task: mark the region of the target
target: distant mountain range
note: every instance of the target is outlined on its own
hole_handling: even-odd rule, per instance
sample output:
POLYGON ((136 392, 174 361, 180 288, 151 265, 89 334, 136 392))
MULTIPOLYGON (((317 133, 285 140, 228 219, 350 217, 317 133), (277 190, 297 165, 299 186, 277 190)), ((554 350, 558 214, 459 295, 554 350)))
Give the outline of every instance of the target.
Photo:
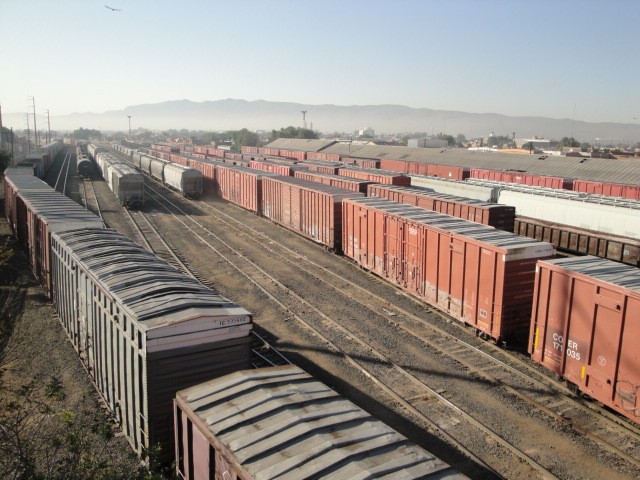
MULTIPOLYGON (((557 139, 571 135, 582 141, 592 141, 596 138, 608 138, 633 141, 640 141, 640 124, 596 123, 539 117, 514 117, 492 113, 483 114, 415 108, 398 105, 367 105, 363 106, 313 105, 286 102, 250 101, 236 99, 196 102, 184 99, 153 104, 134 105, 124 109, 99 113, 77 113, 51 117, 51 128, 61 131, 76 129, 80 127, 98 129, 106 131, 127 131, 129 114, 133 129, 142 127, 153 130, 179 129, 222 130, 246 128, 253 130, 271 130, 291 125, 302 126, 302 110, 307 110, 307 124, 322 132, 351 132, 369 126, 379 133, 415 132, 443 132, 455 135, 462 133, 468 137, 486 136, 490 134, 511 136, 514 131, 517 138, 536 136, 557 139)), ((3 125, 20 129, 25 129, 25 114, 3 114, 3 125)))

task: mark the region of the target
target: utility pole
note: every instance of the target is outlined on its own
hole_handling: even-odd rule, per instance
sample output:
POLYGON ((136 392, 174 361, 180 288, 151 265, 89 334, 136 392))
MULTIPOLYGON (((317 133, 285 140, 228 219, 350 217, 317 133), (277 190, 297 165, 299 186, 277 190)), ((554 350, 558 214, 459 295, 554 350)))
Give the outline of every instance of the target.
POLYGON ((129 136, 131 136, 131 115, 126 116, 128 117, 129 125, 129 136))
POLYGON ((34 97, 29 97, 29 98, 32 102, 33 113, 34 119, 34 132, 35 148, 37 152, 38 146, 38 134, 36 120, 35 99, 34 97))
POLYGON ((301 111, 303 118, 303 128, 305 129, 307 128, 306 121, 306 115, 307 111, 305 110, 303 111, 301 111))
POLYGON ((45 113, 46 111, 48 128, 47 131, 47 139, 46 144, 49 144, 51 141, 50 121, 50 116, 48 108, 47 110, 44 110, 45 113))
POLYGON ((3 138, 4 134, 2 126, 2 119, 1 104, 0 106, 0 151, 3 151, 3 138))
POLYGON ((11 126, 11 147, 12 161, 15 161, 14 148, 14 136, 13 129, 11 126))
POLYGON ((29 155, 31 153, 30 136, 29 116, 29 115, 27 112, 26 116, 27 124, 27 128, 28 146, 28 151, 29 155))

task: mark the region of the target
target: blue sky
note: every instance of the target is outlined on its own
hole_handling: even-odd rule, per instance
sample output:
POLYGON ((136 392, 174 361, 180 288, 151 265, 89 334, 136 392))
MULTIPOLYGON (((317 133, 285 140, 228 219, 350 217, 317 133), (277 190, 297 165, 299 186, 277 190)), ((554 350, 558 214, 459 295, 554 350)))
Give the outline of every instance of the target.
POLYGON ((593 1, 459 0, 336 1, 274 0, 159 1, 139 0, 0 0, 0 104, 4 113, 26 111, 28 96, 35 96, 38 109, 49 109, 52 114, 114 110, 131 105, 187 98, 196 101, 236 98, 323 104, 399 104, 416 107, 521 116, 572 117, 575 108, 575 120, 640 123, 640 0, 593 1), (105 3, 122 11, 112 12, 104 7, 105 3))

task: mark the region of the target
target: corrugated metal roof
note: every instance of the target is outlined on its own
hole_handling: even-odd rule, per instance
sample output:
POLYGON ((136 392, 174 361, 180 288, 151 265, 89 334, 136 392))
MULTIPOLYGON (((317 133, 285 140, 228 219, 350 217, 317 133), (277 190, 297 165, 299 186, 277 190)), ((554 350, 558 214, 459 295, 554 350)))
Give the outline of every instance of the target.
MULTIPOLYGON (((511 154, 507 153, 474 151, 458 148, 442 149, 365 145, 336 144, 322 150, 323 153, 332 153, 344 156, 381 159, 407 160, 453 166, 499 170, 523 170, 528 173, 568 178, 640 185, 640 159, 607 159, 555 156, 540 154, 511 154)), ((301 145, 295 149, 304 149, 301 145)))
POLYGON ((418 447, 389 427, 295 366, 287 366, 256 370, 242 371, 178 392, 177 396, 217 438, 235 458, 237 464, 254 478, 264 479, 353 478, 419 478, 460 479, 466 478, 428 452, 418 447))
POLYGON ((601 281, 639 292, 640 292, 640 270, 632 266, 592 256, 561 258, 544 261, 571 271, 593 277, 601 281))
POLYGON ((513 254, 522 255, 525 251, 529 251, 537 256, 550 256, 555 252, 554 247, 549 243, 536 240, 492 227, 412 206, 402 204, 386 199, 368 197, 361 199, 350 199, 351 202, 368 206, 390 214, 409 219, 414 222, 420 223, 452 233, 462 235, 466 237, 495 247, 504 251, 507 262, 513 254))
POLYGON ((211 327, 200 327, 201 333, 213 327, 214 319, 224 316, 250 316, 247 311, 193 279, 181 273, 176 269, 127 238, 110 229, 88 229, 80 231, 75 231, 57 234, 58 241, 83 268, 87 270, 123 308, 127 309, 130 318, 137 322, 140 327, 146 330, 174 325, 191 320, 212 323, 211 327))
POLYGON ((316 152, 324 149, 332 145, 337 142, 332 140, 318 139, 298 139, 278 138, 264 147, 267 148, 273 148, 316 152))

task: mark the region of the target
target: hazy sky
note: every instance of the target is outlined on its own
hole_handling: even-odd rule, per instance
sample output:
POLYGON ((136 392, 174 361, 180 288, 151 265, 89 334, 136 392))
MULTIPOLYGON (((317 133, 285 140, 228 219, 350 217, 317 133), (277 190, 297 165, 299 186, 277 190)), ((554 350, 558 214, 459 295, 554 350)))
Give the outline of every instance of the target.
POLYGON ((130 105, 180 99, 199 101, 232 98, 298 102, 312 104, 399 104, 415 107, 523 116, 573 117, 575 104, 575 120, 633 123, 640 121, 640 0, 503 0, 398 0, 394 1, 230 0, 191 1, 187 0, 0 0, 0 104, 4 113, 26 111, 28 96, 35 96, 38 110, 49 108, 52 115, 120 109, 130 105), (113 12, 105 8, 105 3, 123 11, 113 12))

